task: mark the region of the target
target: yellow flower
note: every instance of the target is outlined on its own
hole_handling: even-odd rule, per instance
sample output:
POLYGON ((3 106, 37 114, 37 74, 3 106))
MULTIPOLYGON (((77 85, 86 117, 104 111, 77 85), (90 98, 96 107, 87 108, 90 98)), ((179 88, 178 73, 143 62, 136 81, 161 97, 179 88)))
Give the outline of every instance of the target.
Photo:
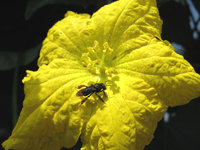
POLYGON ((70 11, 66 14, 64 19, 55 24, 49 31, 47 37, 44 41, 38 62, 39 67, 38 71, 27 71, 27 75, 23 80, 25 87, 25 98, 19 119, 9 139, 3 143, 4 149, 27 150, 58 150, 62 147, 70 148, 75 145, 80 135, 83 145, 82 150, 141 150, 152 140, 154 131, 158 122, 162 117, 168 106, 175 106, 188 103, 192 99, 200 96, 200 75, 196 73, 191 65, 181 56, 175 53, 174 49, 167 41, 163 41, 160 36, 162 23, 156 5, 156 0, 120 0, 104 7, 91 16, 87 14, 77 14, 70 11), (77 87, 81 85, 89 85, 96 82, 106 84, 110 84, 105 91, 107 95, 107 99, 101 91, 99 95, 104 99, 105 103, 99 100, 97 96, 92 95, 85 103, 81 104, 83 97, 75 96, 78 91, 77 87))

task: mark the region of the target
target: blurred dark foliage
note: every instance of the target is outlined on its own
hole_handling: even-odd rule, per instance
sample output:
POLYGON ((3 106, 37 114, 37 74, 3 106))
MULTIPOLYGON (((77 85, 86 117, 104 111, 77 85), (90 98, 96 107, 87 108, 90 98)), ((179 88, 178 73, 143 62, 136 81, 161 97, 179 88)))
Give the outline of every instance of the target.
MULTIPOLYGON (((15 1, 9 1, 3 0, 0 6, 1 23, 0 25, 1 47, 0 52, 6 52, 18 54, 24 54, 31 49, 42 43, 50 27, 58 21, 62 19, 67 10, 74 11, 80 13, 87 13, 91 14, 107 3, 114 1, 112 0, 96 0, 86 5, 82 5, 82 3, 78 3, 79 0, 74 0, 74 3, 68 4, 57 3, 44 5, 33 12, 29 16, 25 18, 26 8, 30 1, 25 0, 15 1)), ((199 100, 194 100, 190 103, 186 105, 173 108, 169 108, 168 112, 169 116, 169 121, 160 120, 153 141, 144 150, 200 150, 200 121, 199 117, 200 113, 200 104, 199 100)), ((192 14, 187 3, 178 3, 173 0, 160 0, 159 7, 160 15, 163 20, 163 27, 162 38, 171 42, 175 42, 183 46, 185 50, 184 52, 184 56, 194 67, 197 72, 200 73, 200 38, 194 40, 193 36, 194 30, 197 30, 198 21, 196 21, 196 28, 192 29, 189 24, 189 18, 192 14)), ((21 109, 24 97, 22 80, 25 75, 25 70, 37 70, 37 58, 33 57, 29 64, 21 64, 16 67, 2 70, 1 67, 5 64, 0 64, 1 73, 0 74, 0 91, 1 89, 0 96, 1 99, 0 104, 0 115, 1 120, 0 129, 0 141, 1 143, 9 137, 13 128, 13 110, 12 105, 13 83, 15 80, 17 95, 17 107, 19 111, 18 116, 21 109), (14 79, 17 77, 13 75, 16 73, 16 68, 18 68, 18 73, 17 80, 14 79)), ((199 0, 192 0, 199 13, 200 11, 200 4, 199 0)), ((71 150, 78 150, 81 146, 80 140, 71 150)), ((62 150, 66 150, 64 147, 62 150)))

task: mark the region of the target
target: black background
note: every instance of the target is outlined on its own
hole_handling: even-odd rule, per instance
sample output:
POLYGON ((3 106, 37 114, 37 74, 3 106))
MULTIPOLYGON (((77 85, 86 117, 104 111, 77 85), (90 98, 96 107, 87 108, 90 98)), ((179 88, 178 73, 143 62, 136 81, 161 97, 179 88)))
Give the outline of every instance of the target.
MULTIPOLYGON (((27 50, 34 47, 42 42, 46 36, 47 32, 51 26, 57 22, 57 21, 62 19, 67 10, 71 10, 80 13, 87 13, 91 14, 109 1, 103 0, 94 1, 94 3, 83 6, 74 0, 74 4, 59 4, 47 5, 37 10, 27 21, 25 18, 25 12, 28 2, 27 0, 14 1, 9 1, 3 0, 0 5, 0 15, 1 19, 0 28, 0 34, 1 40, 0 51, 16 52, 22 55, 27 50)), ((169 108, 168 112, 170 118, 169 122, 160 121, 153 140, 144 150, 200 150, 200 99, 196 99, 186 105, 173 108, 169 108)), ((172 0, 167 0, 159 4, 160 15, 163 20, 163 27, 162 38, 171 42, 175 42, 182 45, 185 49, 184 57, 192 64, 197 72, 200 73, 200 38, 196 39, 193 38, 193 32, 198 30, 196 28, 191 29, 189 25, 189 17, 191 13, 187 4, 178 3, 172 0)), ((13 83, 16 78, 14 75, 16 71, 14 67, 10 69, 0 70, 0 121, 1 119, 0 128, 0 141, 1 143, 9 137, 13 128, 12 121, 12 105, 13 83)), ((18 104, 17 102, 19 113, 21 109, 24 97, 22 80, 25 75, 25 70, 37 70, 37 58, 28 64, 20 66, 17 75, 17 94, 18 104)), ((81 143, 80 140, 77 145, 73 149, 80 149, 81 143)), ((0 64, 0 69, 3 64, 0 64)))

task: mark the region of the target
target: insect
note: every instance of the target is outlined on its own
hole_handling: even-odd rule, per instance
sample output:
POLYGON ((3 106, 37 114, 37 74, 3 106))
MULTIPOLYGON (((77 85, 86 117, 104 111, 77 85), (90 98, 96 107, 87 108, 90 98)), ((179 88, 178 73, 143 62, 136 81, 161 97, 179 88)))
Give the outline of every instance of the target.
POLYGON ((85 88, 78 91, 76 95, 79 96, 88 96, 84 98, 81 102, 82 105, 92 94, 95 94, 103 103, 104 101, 98 94, 99 92, 103 92, 106 97, 106 93, 103 91, 106 90, 106 86, 102 83, 94 83, 96 84, 92 84, 89 86, 82 85, 78 86, 78 90, 79 89, 83 87, 85 87, 85 88))

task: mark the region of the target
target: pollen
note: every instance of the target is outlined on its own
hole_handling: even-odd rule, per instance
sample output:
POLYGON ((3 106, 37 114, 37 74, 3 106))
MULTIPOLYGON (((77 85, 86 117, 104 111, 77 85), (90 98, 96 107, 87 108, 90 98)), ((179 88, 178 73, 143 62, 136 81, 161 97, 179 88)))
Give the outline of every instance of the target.
POLYGON ((106 41, 101 47, 98 42, 99 41, 94 41, 94 45, 95 46, 91 47, 86 48, 89 50, 85 53, 82 53, 81 59, 82 63, 83 66, 87 68, 87 69, 91 74, 98 75, 98 76, 108 78, 106 77, 111 77, 112 75, 117 73, 116 69, 112 66, 114 66, 112 61, 114 57, 114 52, 112 48, 110 48, 108 43, 106 41))

